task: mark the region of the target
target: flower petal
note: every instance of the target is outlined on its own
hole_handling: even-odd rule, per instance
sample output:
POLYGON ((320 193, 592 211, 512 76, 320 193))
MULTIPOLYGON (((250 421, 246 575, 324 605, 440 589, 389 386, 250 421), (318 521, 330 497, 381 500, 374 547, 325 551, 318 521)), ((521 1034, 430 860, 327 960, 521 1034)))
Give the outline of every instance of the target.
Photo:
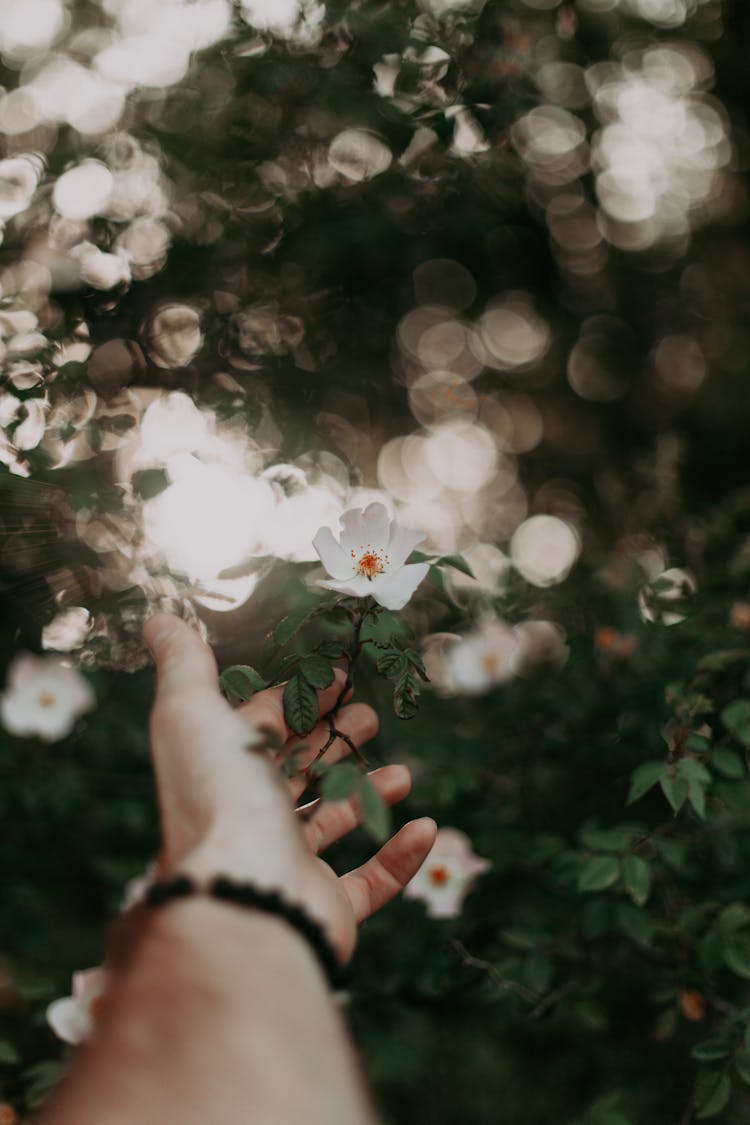
POLYGON ((363 524, 366 532, 365 543, 377 548, 384 548, 388 545, 389 537, 390 519, 386 508, 381 502, 372 502, 363 510, 363 524))
POLYGON ((322 580, 318 580, 316 584, 324 588, 355 597, 366 597, 375 593, 373 587, 376 583, 372 583, 364 576, 356 575, 346 581, 322 580))
POLYGON ((400 567, 397 571, 392 570, 370 583, 370 592, 376 601, 385 608, 391 610, 397 610, 403 608, 409 600, 418 586, 427 575, 429 568, 428 563, 419 563, 400 567))
POLYGON ((340 543, 345 552, 351 549, 357 550, 367 542, 366 529, 363 517, 364 513, 361 509, 349 509, 341 515, 340 520, 341 528, 340 543))
POLYGON ((425 533, 411 529, 400 527, 395 520, 391 522, 390 541, 388 545, 389 569, 394 570, 404 564, 414 548, 426 538, 425 533))
POLYGON ((72 977, 73 997, 80 1002, 88 1003, 105 992, 108 981, 108 972, 103 966, 96 966, 89 969, 74 972, 72 977))
POLYGON ((89 1037, 93 1029, 93 1021, 85 1006, 72 997, 65 997, 52 1002, 48 1007, 46 1013, 47 1022, 55 1034, 63 1041, 75 1045, 81 1043, 89 1037))
POLYGON ((313 545, 327 571, 333 578, 342 580, 352 576, 353 569, 351 559, 346 553, 335 538, 330 528, 322 526, 313 539, 313 545))

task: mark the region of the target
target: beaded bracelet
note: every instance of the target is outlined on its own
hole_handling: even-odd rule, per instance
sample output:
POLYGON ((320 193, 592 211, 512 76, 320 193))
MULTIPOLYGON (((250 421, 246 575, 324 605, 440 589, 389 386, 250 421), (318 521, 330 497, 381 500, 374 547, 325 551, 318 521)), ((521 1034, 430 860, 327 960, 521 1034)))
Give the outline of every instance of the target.
POLYGON ((222 875, 216 877, 205 887, 198 885, 189 875, 179 874, 172 878, 152 883, 144 895, 143 906, 158 907, 170 901, 195 895, 206 894, 221 901, 258 910, 283 918, 299 932, 311 945, 334 992, 341 992, 348 980, 348 973, 338 960, 332 946, 326 937, 323 928, 300 906, 288 900, 278 891, 260 889, 252 884, 239 882, 222 875))

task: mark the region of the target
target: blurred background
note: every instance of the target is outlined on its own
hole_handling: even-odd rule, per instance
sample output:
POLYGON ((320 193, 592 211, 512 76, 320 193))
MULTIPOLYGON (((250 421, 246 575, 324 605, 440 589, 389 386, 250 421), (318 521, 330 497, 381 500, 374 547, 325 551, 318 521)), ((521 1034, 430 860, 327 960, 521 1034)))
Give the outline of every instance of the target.
MULTIPOLYGON (((392 716, 387 688, 365 669, 357 688, 383 715, 373 761, 408 761, 416 783, 403 817, 425 814, 463 833, 487 870, 461 877, 459 901, 439 918, 427 886, 363 927, 351 1013, 387 1121, 438 1125, 685 1125, 697 1117, 742 1123, 750 1113, 750 943, 747 749, 750 745, 749 249, 747 193, 750 13, 742 0, 160 0, 0 0, 0 580, 3 681, 0 771, 6 877, 0 910, 0 1094, 10 1121, 23 1118, 61 1073, 67 1054, 44 1018, 48 1003, 69 991, 71 973, 102 961, 107 923, 158 847, 145 730, 153 679, 139 630, 152 609, 171 608, 204 628, 222 663, 264 664, 264 636, 286 613, 309 603, 321 572, 311 538, 345 509, 381 500, 402 523, 426 531, 426 552, 463 555, 472 570, 425 583, 405 611, 432 677, 409 724, 392 716)), ((341 865, 358 861, 372 846, 364 834, 338 849, 341 865)))

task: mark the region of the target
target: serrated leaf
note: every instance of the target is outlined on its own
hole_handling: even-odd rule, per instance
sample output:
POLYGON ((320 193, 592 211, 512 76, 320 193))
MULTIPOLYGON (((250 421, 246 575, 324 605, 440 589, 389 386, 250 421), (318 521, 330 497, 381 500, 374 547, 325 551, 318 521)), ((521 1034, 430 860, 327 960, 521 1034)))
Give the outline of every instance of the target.
POLYGON ((699 1061, 713 1061, 727 1057, 731 1049, 724 1038, 716 1037, 712 1037, 696 1045, 690 1052, 691 1057, 699 1061))
POLYGON ((393 701, 394 711, 399 718, 408 719, 414 717, 418 710, 419 687, 418 682, 412 673, 407 671, 400 678, 395 685, 393 701))
POLYGON ((643 763, 634 770, 631 776, 631 782, 627 801, 628 805, 637 800, 654 786, 666 772, 667 766, 664 761, 651 760, 643 763))
POLYGON ((638 906, 643 906, 648 899, 651 890, 652 874, 650 865, 639 856, 629 855, 624 859, 622 868, 623 872, 623 881, 625 888, 633 901, 638 906))
POLYGON ((378 673, 394 680, 403 673, 407 667, 407 659, 405 654, 399 650, 394 649, 384 653, 377 658, 376 667, 378 673))
POLYGON ((234 665, 224 670, 220 677, 220 686, 230 698, 231 702, 237 701, 242 702, 248 701, 256 692, 264 689, 267 685, 267 681, 252 667, 248 665, 234 665))
POLYGON ((750 700, 738 699, 726 706, 721 713, 721 720, 728 731, 746 748, 750 748, 750 700))
POLYGON ((413 649, 405 649, 405 655, 410 664, 414 667, 421 679, 425 682, 430 682, 422 656, 413 649))
POLYGON ((286 683, 283 694, 283 704, 285 720, 290 729, 296 734, 303 736, 309 733, 316 724, 319 713, 319 708, 317 692, 307 682, 301 675, 295 675, 286 683))
POLYGON ((677 779, 666 776, 661 776, 659 783, 663 793, 672 808, 674 813, 677 814, 688 797, 688 783, 683 779, 677 779))
POLYGON ((436 561, 436 566, 448 566, 462 573, 471 579, 476 577, 471 567, 463 557, 459 555, 446 555, 438 558, 436 561))
POLYGON ((720 749, 714 751, 710 759, 710 764, 718 773, 727 778, 734 780, 738 780, 744 777, 746 772, 745 765, 739 753, 729 749, 720 749))
POLYGON ((730 1080, 725 1072, 710 1071, 699 1078, 696 1089, 696 1097, 697 1119, 705 1119, 715 1116, 723 1110, 727 1103, 731 1090, 730 1080))
POLYGON ((337 801, 346 799, 352 795, 360 784, 361 774, 354 764, 345 762, 333 766, 324 773, 320 788, 322 798, 329 801, 337 801))
POLYGON ((727 941, 723 950, 723 959, 728 968, 742 978, 750 980, 750 937, 736 932, 727 941))
POLYGON ((299 672, 312 687, 320 689, 326 689, 334 681, 334 670, 329 661, 317 654, 311 654, 302 658, 299 667, 299 672))
POLYGON ((391 822, 390 813, 383 800, 368 778, 364 775, 361 779, 359 797, 364 824, 373 837, 379 842, 385 841, 389 835, 391 822))
POLYGON ((326 641, 319 645, 317 649, 318 654, 324 658, 330 660, 336 660, 342 658, 345 650, 341 643, 336 641, 326 641))
POLYGON ((582 892, 594 892, 606 889, 614 884, 620 876, 620 864, 613 856, 605 855, 596 855, 585 860, 580 870, 578 878, 578 890, 582 892))
POLYGON ((270 635, 270 639, 278 646, 281 647, 288 643, 302 627, 305 623, 319 612, 319 607, 304 606, 292 611, 282 619, 270 635))

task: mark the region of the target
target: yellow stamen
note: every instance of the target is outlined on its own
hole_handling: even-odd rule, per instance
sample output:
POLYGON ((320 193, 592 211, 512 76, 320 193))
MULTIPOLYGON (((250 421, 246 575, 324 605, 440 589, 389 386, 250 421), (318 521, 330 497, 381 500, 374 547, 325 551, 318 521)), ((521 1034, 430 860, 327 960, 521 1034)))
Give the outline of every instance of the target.
POLYGON ((371 581, 375 575, 379 574, 384 572, 385 568, 383 561, 379 555, 370 549, 367 549, 361 556, 357 564, 357 572, 371 581))
POLYGON ((38 702, 40 707, 44 708, 48 708, 54 705, 55 701, 55 697, 52 693, 44 691, 38 697, 38 702))

